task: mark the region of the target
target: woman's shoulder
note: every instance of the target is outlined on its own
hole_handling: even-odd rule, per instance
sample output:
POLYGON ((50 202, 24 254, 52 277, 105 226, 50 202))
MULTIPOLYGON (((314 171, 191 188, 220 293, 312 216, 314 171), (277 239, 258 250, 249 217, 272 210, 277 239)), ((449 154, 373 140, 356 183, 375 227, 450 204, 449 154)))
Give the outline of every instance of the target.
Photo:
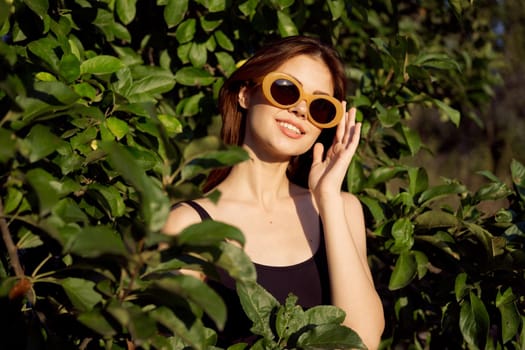
POLYGON ((201 222, 202 220, 202 214, 199 213, 199 209, 196 209, 195 205, 202 208, 202 202, 201 198, 196 200, 188 201, 182 201, 174 204, 169 214, 163 229, 162 231, 166 233, 166 234, 175 235, 182 231, 182 230, 190 225, 201 222))

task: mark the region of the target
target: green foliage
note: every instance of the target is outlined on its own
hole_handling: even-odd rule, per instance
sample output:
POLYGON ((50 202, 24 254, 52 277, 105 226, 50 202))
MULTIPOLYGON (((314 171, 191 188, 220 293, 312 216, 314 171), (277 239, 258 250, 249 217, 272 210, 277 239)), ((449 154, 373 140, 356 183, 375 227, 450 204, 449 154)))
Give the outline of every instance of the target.
MULTIPOLYGON (((335 45, 345 59, 351 90, 349 101, 359 109, 359 118, 363 123, 363 141, 343 186, 359 196, 366 210, 371 264, 384 305, 387 322, 382 348, 521 349, 525 343, 524 279, 525 167, 516 160, 509 165, 513 183, 506 184, 488 171, 481 171, 487 184, 472 193, 454 178, 432 185, 426 170, 411 164, 411 158, 426 149, 421 135, 410 127, 410 120, 437 110, 445 122, 461 127, 462 118, 470 118, 481 124, 476 111, 491 98, 499 62, 490 16, 495 4, 464 1, 439 2, 246 0, 70 1, 0 1, 0 226, 2 233, 0 264, 0 296, 2 348, 163 349, 214 347, 217 334, 209 327, 222 328, 227 317, 224 303, 203 281, 175 273, 181 268, 199 271, 213 278, 215 268, 224 268, 238 281, 240 297, 258 338, 253 349, 361 347, 360 338, 351 330, 341 326, 342 310, 327 305, 303 311, 291 295, 283 306, 254 283, 254 267, 240 248, 223 242, 225 238, 244 244, 241 231, 219 222, 205 222, 189 227, 176 237, 159 234, 173 202, 201 195, 200 185, 210 169, 231 165, 247 159, 243 149, 222 145, 218 138, 217 91, 226 77, 265 40, 299 33, 316 35, 335 45), (505 201, 496 213, 484 213, 483 204, 505 201)), ((237 343, 232 349, 247 347, 237 343)))

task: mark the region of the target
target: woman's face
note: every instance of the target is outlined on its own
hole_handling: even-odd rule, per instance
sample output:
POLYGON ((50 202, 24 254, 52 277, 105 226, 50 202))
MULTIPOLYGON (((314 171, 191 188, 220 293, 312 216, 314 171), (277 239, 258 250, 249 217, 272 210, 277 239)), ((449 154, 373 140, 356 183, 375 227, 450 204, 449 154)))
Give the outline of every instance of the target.
MULTIPOLYGON (((239 104, 247 109, 247 120, 245 133, 244 144, 257 154, 261 159, 271 161, 279 161, 288 160, 290 157, 305 153, 313 144, 322 131, 307 120, 307 107, 306 102, 302 101, 295 106, 285 109, 273 106, 264 96, 260 84, 251 89, 243 88, 239 94, 239 104)), ((326 94, 332 96, 334 88, 330 71, 320 58, 304 55, 291 58, 274 71, 285 73, 292 76, 301 84, 304 91, 309 94, 326 94)))

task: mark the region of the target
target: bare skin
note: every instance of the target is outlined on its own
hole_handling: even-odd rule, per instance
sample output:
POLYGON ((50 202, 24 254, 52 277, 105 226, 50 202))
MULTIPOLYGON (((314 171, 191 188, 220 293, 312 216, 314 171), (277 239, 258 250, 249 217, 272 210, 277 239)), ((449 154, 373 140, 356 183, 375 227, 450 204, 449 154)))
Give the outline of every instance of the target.
MULTIPOLYGON (((239 228, 246 237, 245 251, 252 261, 262 265, 279 266, 293 265, 309 259, 316 251, 320 243, 319 215, 323 224, 332 293, 333 304, 343 309, 347 315, 344 324, 357 332, 370 350, 378 347, 384 324, 382 304, 375 289, 367 261, 365 227, 361 204, 354 195, 339 191, 348 167, 358 145, 361 125, 355 122, 355 109, 349 109, 338 126, 334 141, 323 160, 323 146, 319 143, 314 146, 314 157, 309 177, 309 189, 304 189, 288 181, 286 171, 290 157, 306 152, 315 142, 321 131, 306 119, 306 105, 304 101, 289 109, 276 108, 268 103, 259 89, 242 89, 239 94, 239 104, 248 110, 244 147, 250 156, 249 160, 234 167, 229 176, 216 188, 222 193, 219 202, 215 204, 205 198, 197 200, 215 220, 223 221, 239 228)), ((293 76, 300 82, 307 93, 322 93, 332 95, 333 87, 329 70, 321 60, 308 56, 297 56, 285 62, 278 70, 293 76)), ((164 231, 170 234, 176 234, 189 225, 200 221, 198 214, 188 206, 181 206, 171 212, 164 231)))

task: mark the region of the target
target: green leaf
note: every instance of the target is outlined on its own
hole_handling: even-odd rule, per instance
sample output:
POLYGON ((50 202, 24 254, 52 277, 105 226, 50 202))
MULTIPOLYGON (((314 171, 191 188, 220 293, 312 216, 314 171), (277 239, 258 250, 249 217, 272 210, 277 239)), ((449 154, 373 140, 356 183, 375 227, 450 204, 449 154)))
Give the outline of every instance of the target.
POLYGON ((231 55, 227 53, 223 52, 216 52, 215 55, 217 59, 219 66, 219 67, 223 72, 225 76, 229 76, 236 70, 236 66, 235 61, 231 55))
POLYGON ((108 128, 117 139, 118 140, 122 139, 129 131, 130 129, 128 124, 124 121, 115 117, 110 117, 106 119, 106 124, 108 128))
POLYGON ((214 32, 214 36, 217 42, 224 50, 229 51, 233 51, 234 49, 234 45, 230 39, 225 33, 220 30, 218 30, 214 32))
POLYGON ((62 190, 62 183, 55 178, 50 174, 41 168, 36 168, 28 171, 26 175, 26 179, 36 193, 38 198, 40 214, 43 215, 49 212, 58 201, 62 190))
POLYGON ((212 76, 209 72, 204 70, 200 68, 192 67, 185 67, 180 69, 179 69, 175 75, 175 80, 179 83, 183 85, 190 86, 206 86, 212 84, 216 78, 212 76))
POLYGON ((364 196, 359 196, 360 200, 366 207, 370 212, 371 213, 376 224, 380 224, 384 222, 386 220, 385 211, 381 205, 379 201, 373 198, 364 196))
POLYGON ((446 70, 452 70, 461 71, 461 67, 459 65, 450 55, 443 53, 436 53, 432 52, 430 53, 424 53, 420 54, 412 64, 424 67, 425 68, 430 68, 446 70))
POLYGON ((86 82, 84 82, 77 84, 73 85, 73 88, 76 93, 80 96, 87 99, 92 101, 96 99, 97 95, 97 89, 95 88, 90 84, 86 82))
POLYGON ((457 275, 455 279, 454 291, 456 297, 456 301, 460 301, 468 294, 469 290, 467 287, 467 277, 468 277, 466 273, 462 272, 457 275))
POLYGON ((101 148, 107 152, 108 159, 113 168, 135 188, 140 195, 141 212, 147 228, 152 231, 158 231, 164 226, 169 210, 169 200, 167 195, 163 192, 158 184, 144 172, 131 152, 122 145, 112 142, 101 142, 101 148))
POLYGON ((84 279, 80 278, 68 277, 60 281, 60 282, 66 294, 73 305, 77 310, 84 312, 93 310, 94 306, 98 303, 102 301, 102 296, 94 290, 95 283, 89 280, 84 279))
POLYGON ((502 338, 504 344, 515 338, 518 334, 519 328, 522 322, 521 321, 520 314, 515 304, 516 303, 506 303, 498 307, 501 317, 501 322, 502 338))
POLYGON ((81 74, 92 74, 99 75, 115 73, 122 68, 124 68, 123 62, 118 58, 113 56, 105 55, 99 55, 82 62, 80 66, 81 74))
POLYGON ((196 19, 192 18, 190 18, 179 24, 175 33, 175 37, 179 43, 179 44, 183 44, 192 41, 196 32, 196 19))
POLYGON ((70 83, 76 80, 80 75, 80 62, 76 56, 72 54, 66 54, 62 56, 59 65, 59 70, 61 75, 66 81, 66 82, 70 83))
POLYGON ((180 101, 179 105, 176 107, 181 108, 182 108, 182 116, 185 117, 195 116, 201 112, 201 102, 205 97, 204 93, 202 91, 194 95, 184 99, 180 101))
POLYGON ((16 151, 16 138, 15 134, 8 130, 0 128, 0 163, 5 163, 11 159, 15 155, 16 151))
POLYGON ((53 71, 58 72, 59 60, 55 50, 59 45, 59 43, 51 37, 48 36, 43 38, 30 42, 27 47, 29 50, 31 52, 46 63, 53 71))
POLYGON ((237 292, 239 296, 241 304, 245 313, 253 323, 253 325, 250 329, 252 333, 260 335, 268 339, 273 339, 274 337, 271 326, 271 319, 275 308, 279 307, 278 301, 266 290, 255 282, 237 282, 237 292))
POLYGON ((38 247, 43 245, 44 243, 41 238, 37 235, 26 229, 22 228, 18 233, 19 239, 17 243, 16 244, 17 249, 28 249, 38 247))
POLYGON ((417 272, 417 266, 416 261, 414 255, 410 252, 405 251, 401 253, 397 260, 393 271, 391 275, 388 288, 391 290, 396 290, 404 287, 408 285, 412 280, 415 276, 417 272))
POLYGON ((396 176, 397 174, 406 170, 405 167, 399 166, 385 166, 383 167, 378 167, 373 170, 367 180, 367 187, 374 187, 375 185, 384 183, 396 176))
POLYGON ((345 10, 345 4, 343 0, 331 0, 327 2, 328 4, 329 9, 332 16, 332 21, 336 21, 337 20, 344 14, 345 10))
POLYGON ((362 189, 365 182, 365 177, 362 163, 358 161, 356 157, 354 157, 351 162, 348 168, 346 176, 346 183, 349 193, 359 193, 362 189))
POLYGON ((423 168, 409 168, 407 174, 408 172, 409 186, 409 193, 413 196, 415 196, 428 188, 428 176, 426 170, 423 168))
POLYGON ((173 137, 178 134, 182 132, 182 123, 176 117, 171 115, 160 114, 159 113, 158 118, 164 128, 166 132, 169 137, 173 137))
POLYGON ((202 4, 209 12, 213 13, 223 11, 226 9, 226 1, 224 0, 198 0, 198 2, 202 4))
POLYGON ((511 287, 507 287, 509 288, 506 288, 503 294, 501 294, 501 290, 499 290, 496 298, 496 302, 495 304, 498 308, 504 305, 505 304, 513 303, 517 298, 515 294, 513 292, 511 287))
POLYGON ((23 193, 18 189, 16 187, 10 186, 12 187, 7 187, 7 195, 4 196, 2 200, 4 201, 3 205, 5 205, 3 209, 5 214, 8 214, 17 209, 22 201, 24 197, 23 193))
POLYGON ((450 119, 456 127, 459 127, 459 125, 461 117, 460 112, 456 109, 455 109, 443 102, 439 100, 435 99, 433 99, 434 104, 443 112, 446 117, 450 118, 450 119))
POLYGON ((135 17, 136 13, 136 4, 137 0, 116 0, 116 11, 119 18, 122 22, 126 25, 132 22, 135 17))
POLYGON ((459 221, 455 215, 448 213, 438 209, 426 211, 416 217, 415 220, 416 225, 426 228, 449 227, 456 227, 459 223, 459 221))
POLYGON ((241 231, 237 228, 227 224, 210 220, 205 220, 199 223, 194 224, 186 228, 179 234, 176 237, 178 244, 182 245, 199 246, 206 246, 215 245, 224 240, 234 240, 244 246, 245 242, 245 238, 241 231))
POLYGON ((331 305, 319 305, 310 308, 306 310, 304 315, 306 319, 307 324, 317 325, 326 324, 340 324, 345 320, 346 314, 343 310, 335 306, 331 305))
MULTIPOLYGON (((5 1, 0 1, 0 31, 6 22, 10 15, 10 5, 5 1)), ((0 32, 0 35, 5 35, 5 33, 4 32, 0 32)))
POLYGON ((226 319, 226 307, 223 301, 215 291, 205 283, 195 277, 184 275, 178 275, 168 278, 163 278, 154 282, 155 286, 164 290, 177 294, 183 298, 191 301, 203 309, 206 313, 215 323, 219 329, 223 329, 226 319))
POLYGON ((34 92, 31 94, 35 97, 17 96, 15 101, 21 106, 24 111, 23 119, 25 122, 29 122, 37 117, 47 113, 46 118, 61 116, 58 112, 67 109, 80 98, 69 86, 59 81, 36 81, 34 84, 34 92))
POLYGON ((127 251, 121 238, 117 232, 110 228, 105 226, 88 226, 83 228, 80 232, 73 236, 69 242, 67 242, 65 249, 69 252, 87 258, 94 258, 106 255, 118 255, 122 256, 127 255, 127 251))
POLYGON ((24 0, 24 3, 34 12, 41 18, 44 18, 47 14, 49 6, 49 4, 48 0, 24 0))
POLYGON ((188 9, 188 0, 167 0, 167 4, 165 8, 163 13, 165 21, 168 27, 168 28, 172 28, 178 24, 182 21, 188 9))
POLYGON ((420 251, 414 250, 412 252, 414 255, 416 261, 417 267, 417 275, 419 279, 422 279, 426 274, 428 270, 428 266, 429 260, 426 254, 420 251))
POLYGON ((278 25, 278 29, 281 36, 281 37, 285 37, 289 36, 298 35, 298 30, 290 16, 286 13, 282 11, 278 11, 277 13, 278 25))
POLYGON ((466 342, 475 349, 485 349, 485 345, 487 341, 490 320, 489 319, 489 315, 482 301, 472 292, 470 292, 469 297, 470 300, 464 300, 461 306, 459 324, 461 332, 466 342))
POLYGON ((128 328, 131 334, 132 338, 139 342, 144 342, 148 340, 158 332, 155 320, 151 318, 147 312, 142 308, 137 305, 133 304, 129 305, 129 307, 126 303, 126 309, 129 313, 129 321, 128 328))
POLYGON ((93 310, 93 311, 81 313, 77 318, 80 322, 89 328, 102 335, 109 338, 117 334, 117 332, 104 316, 102 314, 99 310, 93 310))
POLYGON ((112 218, 116 218, 122 216, 126 213, 126 206, 123 199, 121 195, 115 186, 108 186, 98 183, 93 183, 88 186, 88 189, 94 191, 100 195, 100 201, 103 207, 105 207, 112 218))
POLYGON ((513 159, 511 163, 511 170, 512 180, 520 197, 524 202, 525 200, 525 166, 517 160, 513 159))
POLYGON ((403 125, 402 128, 402 134, 407 145, 410 151, 410 154, 413 156, 417 154, 421 147, 421 140, 418 132, 407 126, 403 125))
POLYGON ((409 219, 405 218, 400 219, 396 220, 392 227, 391 235, 394 239, 394 243, 389 249, 392 253, 397 254, 408 251, 411 249, 414 243, 413 233, 414 231, 414 226, 409 219))
POLYGON ((64 222, 68 223, 75 222, 84 223, 88 223, 89 221, 88 217, 84 211, 82 211, 76 202, 71 198, 66 197, 60 200, 54 207, 52 211, 54 214, 61 218, 64 222))
POLYGON ((256 281, 256 272, 253 264, 242 248, 227 242, 222 242, 218 245, 221 253, 218 258, 210 259, 208 260, 213 262, 219 267, 227 271, 230 276, 238 281, 247 282, 251 282, 256 281))
POLYGON ((194 67, 202 67, 206 64, 207 60, 207 51, 206 46, 205 44, 193 42, 190 49, 189 53, 189 57, 190 61, 194 67))
POLYGON ((133 95, 148 94, 152 95, 161 94, 167 92, 173 89, 175 82, 175 77, 171 73, 167 74, 156 74, 148 76, 134 82, 131 86, 128 93, 129 98, 133 100, 133 95))
POLYGON ((225 150, 211 151, 204 155, 192 159, 186 164, 182 170, 182 180, 186 180, 191 179, 197 175, 212 169, 233 165, 249 159, 244 149, 236 146, 230 146, 225 150))
POLYGON ((351 329, 343 326, 331 324, 324 324, 307 331, 300 335, 298 339, 297 344, 300 348, 305 349, 366 349, 366 347, 357 333, 351 329))
POLYGON ((238 8, 243 14, 251 19, 256 13, 259 2, 259 0, 247 0, 238 6, 238 8))
POLYGON ((202 29, 206 32, 210 33, 212 32, 223 23, 224 20, 222 18, 218 18, 211 16, 202 16, 199 18, 202 29))
POLYGON ((448 184, 440 185, 430 188, 422 193, 417 202, 421 205, 426 205, 430 202, 442 197, 452 195, 465 193, 467 191, 464 185, 453 183, 448 184))
POLYGON ((296 295, 290 294, 286 299, 285 304, 278 309, 276 316, 275 325, 277 336, 281 339, 285 339, 289 338, 292 334, 298 331, 306 325, 304 314, 304 312, 300 306, 296 305, 297 299, 296 295))

